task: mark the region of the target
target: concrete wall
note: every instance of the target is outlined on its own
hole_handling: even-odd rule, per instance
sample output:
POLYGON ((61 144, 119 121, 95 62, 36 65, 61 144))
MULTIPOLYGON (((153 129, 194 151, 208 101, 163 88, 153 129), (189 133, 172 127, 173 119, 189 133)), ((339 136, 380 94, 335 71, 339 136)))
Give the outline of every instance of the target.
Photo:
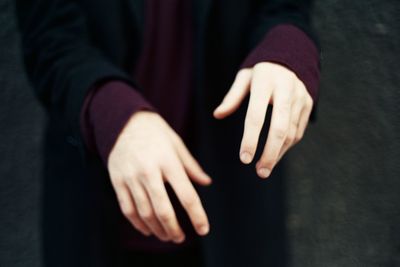
POLYGON ((288 223, 292 244, 292 266, 400 266, 400 102, 400 75, 399 71, 400 51, 400 1, 365 0, 361 1, 325 0, 317 2, 315 13, 315 24, 319 31, 323 49, 323 77, 319 107, 319 116, 317 124, 311 126, 305 139, 289 156, 291 160, 290 170, 292 174, 288 177, 289 203, 288 223))
POLYGON ((41 266, 40 255, 40 226, 40 208, 41 150, 41 145, 44 120, 43 112, 35 100, 23 73, 20 50, 18 46, 19 38, 17 34, 14 13, 13 1, 5 0, 0 0, 0 141, 0 266, 9 267, 41 266))

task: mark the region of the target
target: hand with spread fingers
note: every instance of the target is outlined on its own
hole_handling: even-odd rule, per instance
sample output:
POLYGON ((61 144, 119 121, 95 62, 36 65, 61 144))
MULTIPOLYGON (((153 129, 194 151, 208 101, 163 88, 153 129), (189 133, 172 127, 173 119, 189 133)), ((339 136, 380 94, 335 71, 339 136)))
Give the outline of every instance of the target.
POLYGON ((108 161, 108 169, 113 187, 116 193, 122 212, 135 228, 145 235, 153 234, 163 241, 172 241, 179 244, 184 241, 185 235, 180 226, 165 187, 165 182, 170 184, 180 202, 186 211, 198 235, 206 235, 209 230, 209 224, 207 216, 191 180, 201 185, 207 185, 211 184, 211 179, 202 169, 190 153, 180 138, 164 120, 159 114, 149 111, 139 111, 134 113, 120 134, 110 154, 108 161))
POLYGON ((244 131, 240 149, 240 158, 243 163, 248 164, 253 161, 260 135, 266 115, 268 104, 272 105, 272 116, 267 140, 262 153, 261 157, 256 164, 256 170, 259 177, 264 178, 269 177, 273 169, 285 153, 294 145, 302 139, 309 120, 313 105, 313 101, 302 81, 290 70, 281 65, 269 62, 257 63, 253 68, 240 69, 231 88, 224 98, 222 102, 214 111, 214 117, 218 119, 223 119, 236 111, 249 92, 250 98, 244 125, 244 131))

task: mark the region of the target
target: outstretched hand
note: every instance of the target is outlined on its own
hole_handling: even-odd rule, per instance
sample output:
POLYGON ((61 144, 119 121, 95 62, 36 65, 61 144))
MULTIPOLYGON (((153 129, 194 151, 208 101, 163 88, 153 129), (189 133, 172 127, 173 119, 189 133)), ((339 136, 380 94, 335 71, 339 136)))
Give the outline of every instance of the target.
POLYGON ((153 234, 163 241, 172 241, 179 244, 184 241, 185 235, 178 221, 165 187, 165 182, 170 184, 180 202, 186 211, 198 235, 206 235, 209 230, 209 224, 207 216, 200 199, 191 181, 204 185, 211 184, 211 179, 202 169, 186 147, 182 140, 164 120, 161 116, 156 113, 148 111, 138 111, 130 119, 119 136, 110 154, 108 161, 108 169, 113 187, 116 193, 119 203, 122 212, 135 228, 145 235, 153 234))
POLYGON ((214 111, 214 117, 218 119, 222 119, 230 115, 237 110, 246 96, 250 93, 250 98, 244 125, 244 131, 240 149, 240 159, 244 164, 248 164, 253 161, 258 143, 261 130, 266 116, 267 108, 270 103, 273 107, 272 116, 267 140, 261 157, 256 164, 256 170, 259 177, 263 178, 267 178, 273 169, 285 153, 302 138, 308 123, 313 105, 313 101, 306 89, 304 84, 297 77, 293 72, 281 65, 268 62, 264 62, 255 65, 253 68, 247 68, 239 71, 231 88, 224 98, 222 102, 214 111))

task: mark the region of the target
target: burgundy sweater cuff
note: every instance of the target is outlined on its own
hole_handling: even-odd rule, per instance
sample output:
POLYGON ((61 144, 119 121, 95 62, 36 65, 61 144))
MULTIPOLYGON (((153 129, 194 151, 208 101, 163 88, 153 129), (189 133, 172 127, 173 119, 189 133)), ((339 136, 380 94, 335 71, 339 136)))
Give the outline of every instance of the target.
POLYGON ((320 61, 318 49, 312 40, 301 30, 295 26, 288 24, 281 24, 273 28, 266 34, 264 38, 248 56, 243 63, 241 67, 244 68, 250 68, 258 63, 267 61, 280 64, 292 70, 304 84, 315 104, 318 97, 318 91, 320 76, 320 61))
POLYGON ((106 166, 107 165, 108 157, 120 133, 131 116, 138 110, 155 110, 143 97, 139 92, 123 81, 112 80, 93 88, 86 97, 81 113, 81 131, 85 142, 90 151, 98 154, 106 166))

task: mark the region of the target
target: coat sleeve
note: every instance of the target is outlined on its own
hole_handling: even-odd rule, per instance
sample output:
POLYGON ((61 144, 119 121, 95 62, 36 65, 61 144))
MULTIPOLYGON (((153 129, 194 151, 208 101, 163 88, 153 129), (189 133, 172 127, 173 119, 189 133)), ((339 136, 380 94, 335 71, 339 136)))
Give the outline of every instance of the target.
POLYGON ((17 0, 17 15, 22 38, 23 56, 28 77, 41 103, 45 106, 46 110, 56 115, 67 128, 71 136, 82 144, 82 138, 80 128, 80 113, 86 94, 94 84, 107 80, 115 79, 125 81, 134 88, 136 86, 126 73, 107 60, 97 48, 91 43, 84 13, 77 1, 69 0, 43 0, 31 1, 17 0))
POLYGON ((251 52, 247 57, 241 67, 250 67, 259 62, 268 61, 278 63, 285 66, 293 71, 305 85, 310 95, 314 101, 314 106, 311 115, 311 121, 315 121, 317 112, 319 90, 321 50, 318 39, 312 27, 311 18, 310 14, 312 9, 312 0, 263 0, 258 4, 257 11, 251 22, 249 44, 249 49, 251 52))
POLYGON ((309 38, 313 41, 319 52, 321 51, 319 42, 311 23, 311 13, 313 5, 313 0, 260 0, 257 9, 258 10, 251 22, 251 29, 249 43, 250 47, 255 47, 262 38, 273 28, 278 25, 285 24, 290 24, 298 28, 307 34, 309 38))

